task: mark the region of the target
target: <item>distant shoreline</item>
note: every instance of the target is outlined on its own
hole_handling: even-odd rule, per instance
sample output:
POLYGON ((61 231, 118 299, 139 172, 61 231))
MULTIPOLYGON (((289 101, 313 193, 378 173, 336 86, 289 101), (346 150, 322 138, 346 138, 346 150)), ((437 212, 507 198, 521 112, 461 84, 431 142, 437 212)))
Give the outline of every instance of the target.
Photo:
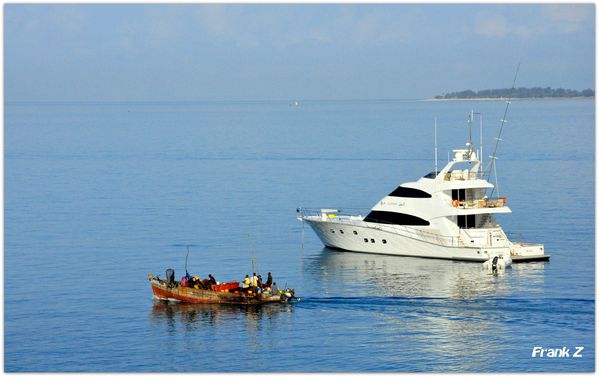
POLYGON ((511 99, 544 99, 548 98, 557 99, 561 99, 570 98, 575 99, 595 96, 595 91, 592 89, 577 90, 560 88, 542 87, 519 87, 491 89, 473 90, 469 89, 465 90, 446 93, 442 95, 438 95, 433 98, 436 100, 481 100, 486 101, 511 99))
MULTIPOLYGON (((507 98, 480 97, 482 98, 432 98, 422 100, 424 101, 437 101, 441 102, 452 101, 505 101, 509 99, 507 98)), ((555 100, 566 99, 570 100, 591 99, 595 100, 595 96, 584 97, 586 96, 578 96, 574 97, 521 97, 511 98, 511 100, 555 100)))

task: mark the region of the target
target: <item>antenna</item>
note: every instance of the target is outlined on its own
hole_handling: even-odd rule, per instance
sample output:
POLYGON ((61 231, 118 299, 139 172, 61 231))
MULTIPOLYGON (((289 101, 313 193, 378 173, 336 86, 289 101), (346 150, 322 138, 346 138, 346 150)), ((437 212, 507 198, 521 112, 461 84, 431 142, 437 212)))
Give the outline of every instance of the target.
POLYGON ((469 131, 468 150, 468 156, 469 160, 471 158, 472 146, 472 123, 474 115, 474 110, 471 110, 468 115, 468 120, 467 120, 469 131))
MULTIPOLYGON (((482 176, 482 142, 483 144, 482 135, 482 113, 480 112, 476 112, 472 109, 471 116, 471 122, 475 121, 474 120, 474 115, 478 115, 479 116, 480 124, 480 143, 479 158, 481 169, 480 167, 481 174, 482 176)), ((472 136, 470 134, 471 151, 472 149, 472 139, 471 141, 472 136)), ((471 123, 470 125, 470 133, 471 131, 471 123)))
POLYGON ((434 144, 435 164, 435 178, 437 178, 438 172, 438 155, 437 136, 437 119, 435 116, 434 121, 434 140, 435 146, 434 144))
MULTIPOLYGON (((502 141, 501 137, 505 123, 508 123, 506 118, 509 107, 511 103, 513 93, 520 66, 520 61, 517 67, 512 86, 510 92, 510 97, 506 100, 506 105, 502 119, 500 120, 501 124, 498 136, 496 139, 496 141, 493 153, 489 156, 491 160, 488 166, 486 175, 489 177, 492 169, 495 173, 495 179, 497 185, 497 176, 495 167, 495 163, 498 146, 500 141, 502 141)), ((491 197, 495 190, 494 186, 489 197, 491 197)))

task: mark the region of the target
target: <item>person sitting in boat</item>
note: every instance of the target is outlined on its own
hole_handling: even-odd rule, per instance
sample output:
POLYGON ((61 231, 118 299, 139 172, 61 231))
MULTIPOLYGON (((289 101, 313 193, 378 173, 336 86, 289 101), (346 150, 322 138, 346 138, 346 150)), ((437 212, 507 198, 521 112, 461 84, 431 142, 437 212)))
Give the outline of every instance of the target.
POLYGON ((200 280, 200 289, 210 289, 211 287, 211 283, 209 278, 205 278, 207 279, 200 280))
POLYGON ((190 286, 193 288, 199 289, 201 284, 201 281, 199 276, 197 275, 192 277, 191 284, 190 286))
POLYGON ((257 286, 259 289, 263 289, 262 278, 262 276, 260 275, 258 275, 257 280, 257 286))
POLYGON ((268 271, 267 280, 265 284, 265 287, 269 287, 271 286, 273 282, 273 279, 270 271, 269 273, 268 271))
POLYGON ((187 277, 188 276, 183 276, 181 279, 180 286, 183 287, 187 287, 189 282, 189 281, 187 277))
POLYGON ((200 279, 199 275, 198 278, 198 289, 209 289, 210 287, 209 279, 208 278, 204 279, 200 279))
POLYGON ((212 286, 213 285, 217 285, 217 282, 215 278, 210 274, 207 276, 209 276, 209 280, 212 286))
POLYGON ((278 293, 278 285, 277 287, 276 282, 273 282, 271 286, 270 287, 270 294, 273 295, 277 295, 278 293))

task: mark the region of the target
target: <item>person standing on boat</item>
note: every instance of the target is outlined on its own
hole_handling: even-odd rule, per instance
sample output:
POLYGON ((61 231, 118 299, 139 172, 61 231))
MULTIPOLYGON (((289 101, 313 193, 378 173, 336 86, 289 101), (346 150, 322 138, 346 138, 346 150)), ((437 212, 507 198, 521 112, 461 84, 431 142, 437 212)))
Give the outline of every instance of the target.
POLYGON ((243 281, 243 286, 244 284, 243 288, 248 288, 250 285, 250 280, 249 275, 246 274, 245 279, 243 281))
POLYGON ((272 285, 273 281, 272 281, 273 279, 270 271, 269 273, 268 271, 267 280, 265 284, 266 287, 270 287, 272 285))
POLYGON ((255 272, 254 271, 253 275, 250 280, 251 280, 250 286, 252 291, 255 293, 258 293, 259 289, 258 288, 258 277, 257 277, 255 272))

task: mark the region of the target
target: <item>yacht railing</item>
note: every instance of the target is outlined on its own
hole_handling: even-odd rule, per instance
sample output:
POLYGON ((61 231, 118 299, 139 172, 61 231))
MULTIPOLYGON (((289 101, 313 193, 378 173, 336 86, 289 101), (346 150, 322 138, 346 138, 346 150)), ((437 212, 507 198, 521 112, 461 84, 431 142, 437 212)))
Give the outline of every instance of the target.
MULTIPOLYGON (((445 236, 435 233, 419 229, 380 221, 374 222, 363 222, 364 216, 359 215, 347 214, 346 209, 341 210, 333 209, 320 209, 298 208, 299 217, 315 217, 322 221, 328 221, 361 227, 366 227, 384 231, 395 234, 429 243, 451 247, 468 246, 460 236, 445 236)), ((369 210, 367 208, 364 212, 369 210)))
POLYGON ((499 198, 495 200, 482 200, 484 199, 476 200, 462 200, 464 201, 452 200, 451 205, 458 208, 468 209, 485 208, 500 208, 504 207, 507 202, 507 198, 499 198))
POLYGON ((478 179, 478 175, 476 171, 472 171, 464 170, 465 171, 458 170, 454 170, 446 173, 444 177, 444 181, 459 181, 474 180, 478 179))

